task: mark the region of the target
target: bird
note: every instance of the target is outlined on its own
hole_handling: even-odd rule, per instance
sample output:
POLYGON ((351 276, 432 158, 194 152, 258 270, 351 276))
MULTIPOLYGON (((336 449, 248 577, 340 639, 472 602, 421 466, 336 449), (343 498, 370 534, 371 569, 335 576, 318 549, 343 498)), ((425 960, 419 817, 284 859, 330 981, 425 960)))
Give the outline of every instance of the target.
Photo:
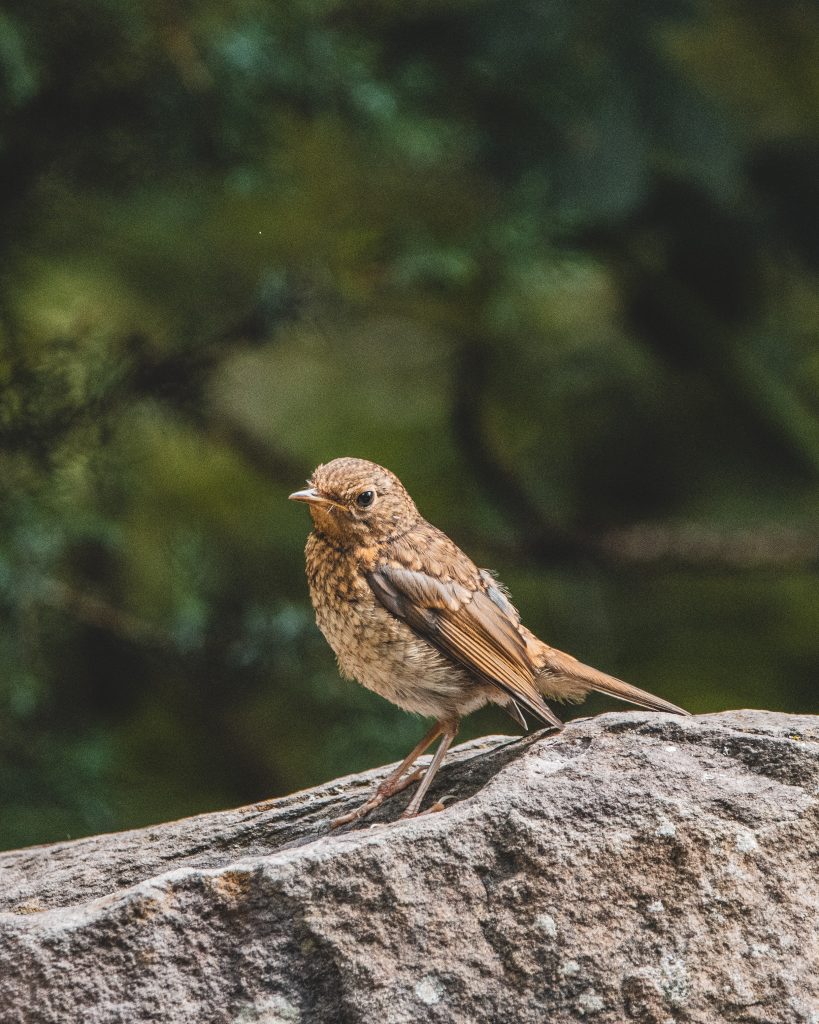
POLYGON ((489 703, 501 706, 526 730, 525 713, 557 731, 564 726, 545 700, 577 703, 593 691, 645 708, 682 715, 689 713, 666 700, 591 667, 541 641, 524 625, 508 591, 491 571, 477 567, 447 534, 425 520, 396 474, 382 466, 360 458, 342 457, 318 466, 307 481, 308 487, 288 495, 291 500, 308 504, 313 526, 305 550, 307 580, 317 624, 336 656, 340 672, 408 712, 433 719, 433 726, 360 807, 332 821, 332 828, 360 820, 392 796, 421 779, 402 817, 417 816, 426 794, 458 731, 460 719, 489 703), (436 739, 440 742, 426 772, 412 767, 436 739))

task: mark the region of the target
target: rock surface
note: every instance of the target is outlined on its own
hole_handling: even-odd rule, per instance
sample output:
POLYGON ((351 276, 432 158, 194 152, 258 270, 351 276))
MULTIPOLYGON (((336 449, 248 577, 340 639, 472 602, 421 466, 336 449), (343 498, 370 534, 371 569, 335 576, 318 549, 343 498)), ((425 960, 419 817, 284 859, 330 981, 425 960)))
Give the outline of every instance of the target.
POLYGON ((565 1022, 670 1024, 736 1022, 819 1024, 819 718, 744 711, 689 719, 627 711, 573 723, 558 737, 537 734, 517 741, 496 738, 460 747, 435 782, 433 797, 451 796, 444 812, 395 822, 409 792, 382 807, 372 824, 328 835, 327 820, 358 802, 384 770, 348 778, 280 800, 141 830, 0 854, 0 1022, 229 1022, 233 1024, 456 1022, 565 1022))

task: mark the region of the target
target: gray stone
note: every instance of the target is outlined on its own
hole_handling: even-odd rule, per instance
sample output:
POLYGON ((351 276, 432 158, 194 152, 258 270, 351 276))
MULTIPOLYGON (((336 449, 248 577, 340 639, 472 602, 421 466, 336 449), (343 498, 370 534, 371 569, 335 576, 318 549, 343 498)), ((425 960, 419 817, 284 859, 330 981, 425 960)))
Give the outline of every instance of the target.
POLYGON ((196 1022, 241 1024, 530 1022, 819 1024, 819 718, 745 711, 688 719, 630 711, 574 722, 559 736, 538 734, 514 741, 497 737, 457 748, 432 789, 446 810, 409 821, 394 821, 410 792, 384 805, 371 823, 328 834, 327 821, 360 801, 385 770, 345 778, 283 799, 140 830, 0 854, 0 1022, 47 1022, 196 1022))

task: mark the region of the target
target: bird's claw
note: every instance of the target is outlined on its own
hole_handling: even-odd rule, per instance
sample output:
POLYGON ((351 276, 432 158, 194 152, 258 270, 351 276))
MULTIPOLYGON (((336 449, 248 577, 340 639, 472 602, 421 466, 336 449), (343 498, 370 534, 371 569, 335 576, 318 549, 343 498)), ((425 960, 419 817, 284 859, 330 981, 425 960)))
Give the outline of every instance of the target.
POLYGON ((426 769, 422 767, 416 769, 404 778, 396 781, 382 783, 371 798, 354 810, 332 820, 328 827, 333 830, 347 824, 360 820, 378 807, 387 799, 402 791, 421 778, 426 769))
POLYGON ((401 819, 410 819, 436 813, 445 810, 444 798, 442 798, 423 811, 416 811, 412 812, 406 811, 401 815, 401 819))
POLYGON ((380 802, 376 803, 369 802, 348 813, 340 816, 332 820, 329 824, 330 830, 334 830, 345 825, 361 819, 377 807, 380 802))

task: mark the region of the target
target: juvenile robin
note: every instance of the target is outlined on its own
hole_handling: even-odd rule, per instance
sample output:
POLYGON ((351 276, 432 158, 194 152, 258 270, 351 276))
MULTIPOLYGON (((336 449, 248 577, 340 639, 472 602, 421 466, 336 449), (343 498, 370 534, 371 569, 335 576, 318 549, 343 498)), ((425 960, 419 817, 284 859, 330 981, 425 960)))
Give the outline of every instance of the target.
POLYGON ((416 816, 464 716, 489 703, 500 705, 524 728, 528 728, 523 711, 558 730, 563 726, 543 698, 578 703, 593 690, 649 709, 685 715, 683 708, 588 666, 541 641, 524 626, 508 594, 490 571, 479 569, 447 535, 423 519, 400 480, 390 471, 364 459, 340 458, 315 469, 308 488, 291 494, 289 499, 308 503, 314 527, 306 545, 306 571, 318 626, 336 654, 341 672, 407 711, 434 718, 435 724, 363 805, 333 822, 334 827, 359 819, 419 778, 421 771, 410 772, 414 763, 437 738, 442 739, 403 817, 416 816))

